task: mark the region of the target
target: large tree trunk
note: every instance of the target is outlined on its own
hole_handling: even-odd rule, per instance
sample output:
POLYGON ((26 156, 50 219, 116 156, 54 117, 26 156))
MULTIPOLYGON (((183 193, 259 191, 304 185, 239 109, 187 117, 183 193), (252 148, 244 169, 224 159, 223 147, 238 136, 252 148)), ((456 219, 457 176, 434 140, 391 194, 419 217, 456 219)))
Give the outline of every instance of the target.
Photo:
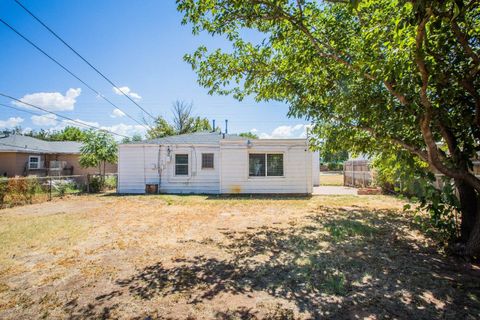
POLYGON ((480 259, 480 210, 478 213, 477 211, 476 221, 466 245, 465 252, 466 256, 469 257, 473 258, 480 259))
POLYGON ((455 182, 458 192, 461 209, 461 224, 460 229, 461 233, 460 237, 460 241, 464 243, 468 241, 477 221, 477 216, 479 208, 479 200, 476 192, 474 188, 462 180, 456 179, 455 182))

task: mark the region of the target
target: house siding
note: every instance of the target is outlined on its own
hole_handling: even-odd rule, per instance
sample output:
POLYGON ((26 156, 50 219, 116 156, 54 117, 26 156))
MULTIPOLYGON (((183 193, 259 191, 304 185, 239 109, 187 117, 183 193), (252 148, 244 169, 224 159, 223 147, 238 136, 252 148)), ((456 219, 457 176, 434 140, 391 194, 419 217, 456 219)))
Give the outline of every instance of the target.
MULTIPOLYGON (((73 167, 73 170, 68 173, 70 174, 77 175, 94 174, 99 172, 97 167, 84 168, 80 165, 79 160, 80 154, 41 154, 22 152, 0 152, 0 175, 3 176, 5 172, 8 177, 22 176, 27 175, 45 176, 48 172, 44 168, 36 170, 26 170, 30 155, 39 155, 46 168, 51 160, 66 161, 66 167, 73 167)), ((117 165, 108 163, 106 165, 106 173, 117 173, 117 165)))
POLYGON ((246 143, 232 142, 234 143, 223 142, 218 145, 170 145, 140 144, 127 144, 119 146, 118 181, 118 193, 145 193, 145 184, 159 184, 159 193, 191 194, 248 193, 310 194, 312 190, 312 153, 308 151, 307 142, 302 140, 291 142, 270 141, 260 142, 256 140, 253 146, 247 148, 246 143), (248 156, 249 152, 284 153, 284 177, 248 177, 248 156), (188 154, 188 176, 175 176, 175 154, 188 154), (202 153, 214 153, 214 169, 201 169, 202 153))
POLYGON ((221 184, 220 193, 234 194, 237 193, 263 193, 267 194, 271 193, 290 194, 308 194, 312 193, 312 154, 308 150, 306 145, 291 144, 279 145, 275 142, 261 143, 263 142, 255 142, 249 149, 247 146, 227 145, 223 145, 221 153, 222 157, 221 184), (249 177, 249 153, 280 153, 284 154, 284 177, 249 177))
POLYGON ((146 184, 151 183, 160 185, 159 192, 164 193, 219 193, 219 148, 214 146, 176 146, 140 145, 121 145, 119 148, 119 164, 118 168, 119 176, 119 193, 144 193, 146 184), (175 154, 188 154, 189 160, 188 176, 175 176, 175 154), (201 157, 202 153, 214 153, 214 169, 201 169, 201 157), (168 156, 168 150, 170 147, 170 156, 168 156))

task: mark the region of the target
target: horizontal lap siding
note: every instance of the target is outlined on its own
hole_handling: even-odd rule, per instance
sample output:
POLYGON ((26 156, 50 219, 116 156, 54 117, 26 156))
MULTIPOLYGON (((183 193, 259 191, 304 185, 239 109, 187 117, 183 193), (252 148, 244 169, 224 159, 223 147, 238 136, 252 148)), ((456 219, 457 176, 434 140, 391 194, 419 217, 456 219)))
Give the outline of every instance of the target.
POLYGON ((230 147, 222 148, 222 170, 221 174, 222 182, 221 193, 311 193, 312 178, 311 180, 312 160, 311 153, 306 151, 304 146, 284 147, 274 145, 248 148, 230 147), (266 177, 252 178, 248 176, 248 153, 257 153, 280 152, 284 153, 284 177, 266 177))
POLYGON ((161 150, 162 168, 162 182, 160 191, 163 193, 182 193, 187 194, 191 193, 202 194, 204 193, 215 194, 219 193, 219 147, 209 146, 181 146, 177 147, 173 145, 170 148, 170 161, 168 161, 168 147, 163 145, 161 150), (189 154, 189 176, 183 177, 175 176, 175 154, 189 154), (201 169, 202 153, 214 153, 214 169, 201 169))
POLYGON ((145 193, 145 184, 159 184, 159 178, 157 166, 158 160, 158 146, 152 145, 145 146, 139 145, 135 145, 121 146, 119 148, 118 175, 118 193, 145 193))

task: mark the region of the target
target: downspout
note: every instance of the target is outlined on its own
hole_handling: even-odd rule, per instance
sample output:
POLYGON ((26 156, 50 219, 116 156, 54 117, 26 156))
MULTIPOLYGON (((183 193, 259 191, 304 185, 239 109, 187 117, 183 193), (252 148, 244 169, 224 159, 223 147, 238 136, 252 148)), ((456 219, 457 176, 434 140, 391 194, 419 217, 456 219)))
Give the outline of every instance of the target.
POLYGON ((161 166, 161 144, 159 144, 157 165, 158 175, 158 188, 157 192, 160 193, 161 185, 161 166))

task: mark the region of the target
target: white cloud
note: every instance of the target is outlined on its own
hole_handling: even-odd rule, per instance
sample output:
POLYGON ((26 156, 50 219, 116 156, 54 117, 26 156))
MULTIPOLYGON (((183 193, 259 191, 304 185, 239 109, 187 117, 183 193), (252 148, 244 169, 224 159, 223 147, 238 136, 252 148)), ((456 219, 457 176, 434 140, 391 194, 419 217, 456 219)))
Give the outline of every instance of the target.
POLYGON ((280 126, 276 128, 269 134, 264 132, 259 134, 260 139, 277 139, 300 138, 305 138, 307 135, 307 130, 312 126, 302 124, 298 124, 293 126, 286 125, 280 126))
POLYGON ((125 115, 125 113, 119 109, 118 108, 114 108, 116 109, 113 109, 112 114, 109 116, 113 118, 118 118, 126 116, 125 115))
POLYGON ((140 100, 142 98, 139 94, 132 91, 131 90, 129 87, 125 86, 121 87, 118 88, 114 87, 113 88, 113 92, 118 95, 122 95, 122 92, 127 95, 134 99, 140 100))
POLYGON ((103 126, 100 128, 107 130, 123 135, 128 136, 133 136, 134 134, 138 134, 143 135, 146 133, 146 129, 144 126, 138 125, 129 125, 122 123, 110 126, 103 126))
POLYGON ((0 120, 0 128, 14 128, 24 121, 24 119, 19 117, 10 117, 9 119, 5 120, 0 120))
POLYGON ((256 133, 259 131, 255 128, 252 128, 250 131, 250 132, 255 134, 256 133))
MULTIPOLYGON (((103 126, 96 122, 91 122, 82 120, 77 118, 75 122, 70 120, 64 120, 55 127, 54 127, 49 130, 61 130, 68 126, 72 126, 77 127, 81 129, 94 129, 89 126, 99 127, 98 128, 110 131, 120 135, 128 136, 132 136, 135 134, 145 135, 146 131, 146 127, 139 125, 132 125, 121 123, 110 126, 103 126)), ((123 137, 115 136, 113 137, 118 140, 123 137)))
POLYGON ((57 116, 53 114, 47 114, 38 116, 35 115, 31 117, 32 123, 38 126, 53 126, 57 125, 57 116))
MULTIPOLYGON (((70 87, 64 95, 58 92, 42 92, 24 95, 20 100, 33 105, 41 107, 49 111, 69 111, 73 110, 76 102, 76 98, 81 94, 81 88, 74 89, 70 87)), ((17 101, 11 102, 15 105, 20 106, 31 109, 32 107, 17 101)))

